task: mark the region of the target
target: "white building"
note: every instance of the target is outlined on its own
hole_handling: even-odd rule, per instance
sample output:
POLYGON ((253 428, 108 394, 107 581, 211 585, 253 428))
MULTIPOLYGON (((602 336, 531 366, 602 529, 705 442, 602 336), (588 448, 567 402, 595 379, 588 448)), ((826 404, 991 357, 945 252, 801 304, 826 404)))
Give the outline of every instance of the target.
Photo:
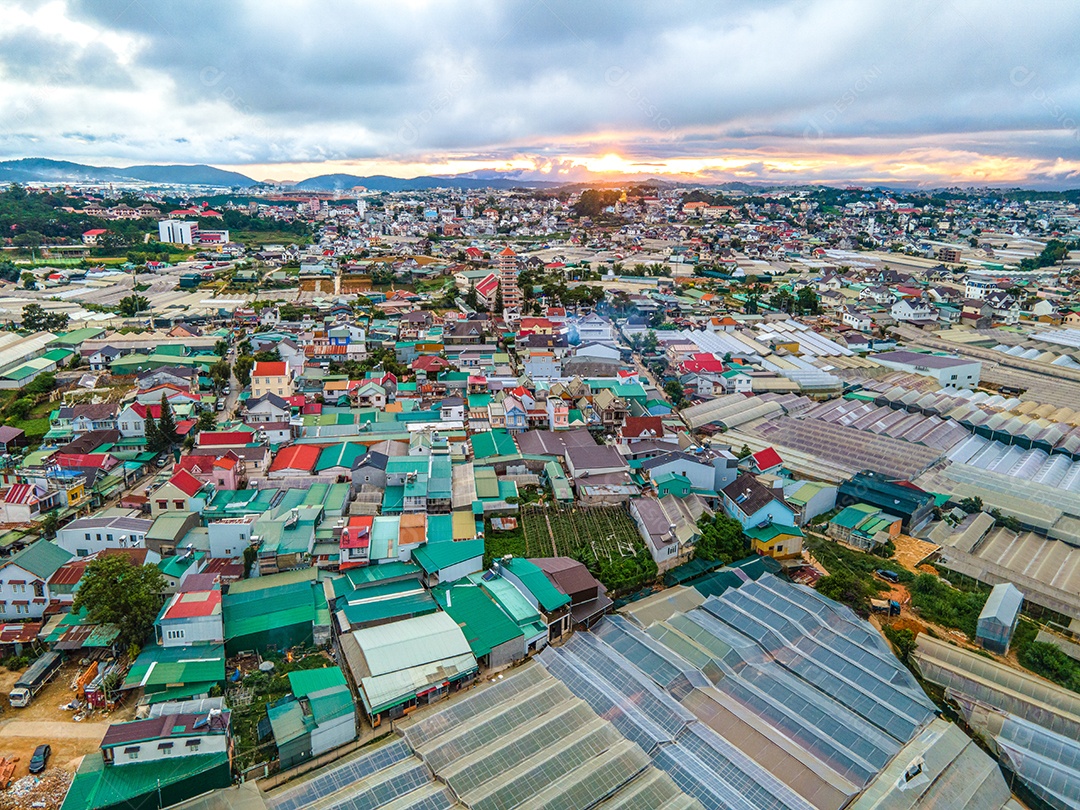
POLYGON ((220 559, 234 559, 242 556, 244 548, 250 545, 256 518, 252 516, 229 518, 218 521, 214 521, 207 524, 210 553, 211 558, 220 559))
POLYGON ((226 754, 229 750, 229 712, 218 710, 210 714, 179 714, 153 717, 110 725, 101 742, 102 757, 107 766, 121 767, 125 765, 165 759, 175 760, 179 758, 210 754, 226 754))
POLYGON ((905 298, 894 303, 890 311, 891 316, 899 322, 915 323, 937 321, 938 317, 938 311, 928 303, 917 299, 909 299, 905 298))
POLYGON ((972 276, 968 276, 965 280, 965 298, 981 300, 985 298, 990 292, 999 290, 997 280, 986 277, 972 276))
POLYGON ((48 541, 38 540, 0 563, 0 620, 34 619, 41 618, 50 600, 48 580, 61 566, 72 558, 71 554, 48 541))
POLYGON ((166 219, 159 221, 159 241, 163 243, 180 244, 196 244, 199 229, 197 222, 166 219))
POLYGON ((868 359, 880 365, 897 370, 934 378, 943 386, 974 388, 978 386, 981 373, 981 362, 952 355, 922 353, 898 350, 879 354, 869 355, 868 359))
POLYGON ((130 517, 89 517, 77 519, 57 530, 55 542, 57 546, 78 557, 86 557, 106 549, 137 548, 145 548, 145 536, 153 524, 153 520, 130 517))
POLYGON ((185 647, 200 644, 222 644, 224 639, 220 589, 183 591, 173 595, 155 623, 158 642, 165 647, 185 647))

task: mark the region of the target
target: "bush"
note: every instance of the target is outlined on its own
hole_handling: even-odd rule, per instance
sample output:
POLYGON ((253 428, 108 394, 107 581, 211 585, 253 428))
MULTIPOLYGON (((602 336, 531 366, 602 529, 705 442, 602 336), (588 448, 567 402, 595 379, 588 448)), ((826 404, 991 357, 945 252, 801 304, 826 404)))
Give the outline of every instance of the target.
POLYGON ((865 616, 869 614, 870 605, 869 600, 876 597, 878 591, 873 582, 857 575, 851 571, 843 569, 836 569, 834 573, 819 580, 815 587, 822 594, 827 597, 850 607, 858 613, 865 616))
POLYGON ((1073 691, 1080 692, 1080 663, 1076 662, 1053 643, 1033 641, 1018 649, 1017 653, 1020 664, 1033 672, 1073 691))
POLYGON ((883 628, 884 635, 892 644, 897 654, 900 659, 906 661, 917 646, 916 635, 912 630, 905 628, 899 629, 895 628, 890 625, 885 625, 883 628))
POLYGON ((989 594, 985 591, 977 591, 965 592, 954 588, 932 574, 919 574, 912 582, 909 587, 912 598, 912 606, 927 620, 944 626, 961 630, 971 639, 975 637, 977 621, 989 594))

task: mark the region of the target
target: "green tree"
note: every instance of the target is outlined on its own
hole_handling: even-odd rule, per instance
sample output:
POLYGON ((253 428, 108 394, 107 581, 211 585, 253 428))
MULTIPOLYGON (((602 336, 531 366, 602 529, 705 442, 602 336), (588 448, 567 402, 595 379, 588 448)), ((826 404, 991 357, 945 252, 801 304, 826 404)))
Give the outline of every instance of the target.
POLYGON ((28 416, 34 405, 34 400, 27 397, 22 397, 15 400, 8 405, 6 409, 7 415, 16 420, 25 420, 28 416))
POLYGON ((16 283, 20 278, 20 273, 19 269, 12 261, 0 261, 0 281, 16 283))
POLYGON ((741 448, 736 455, 740 460, 752 455, 752 451, 748 445, 744 443, 744 444, 741 448))
POLYGON ((960 501, 959 506, 960 509, 969 514, 974 514, 983 511, 983 507, 984 505, 981 497, 976 496, 974 497, 966 497, 960 501))
POLYGON ((21 276, 21 280, 24 288, 30 290, 35 289, 37 281, 36 276, 30 272, 24 272, 21 276))
POLYGON ((695 546, 694 556, 699 559, 729 563, 747 556, 750 549, 749 543, 739 522, 723 514, 718 514, 712 519, 703 516, 698 525, 702 533, 695 546))
POLYGON ((899 658, 904 661, 908 660, 911 654, 917 647, 916 635, 911 629, 905 628, 898 629, 888 625, 884 625, 883 630, 886 637, 892 644, 899 658))
POLYGON ((810 315, 816 315, 820 313, 820 302, 817 294, 811 287, 804 287, 797 293, 796 300, 796 308, 799 313, 810 315))
POLYGON ((161 436, 161 440, 167 449, 174 445, 178 440, 175 421, 170 404, 165 393, 163 392, 160 403, 161 407, 160 414, 157 426, 161 436))
POLYGON ((23 329, 30 332, 49 331, 58 331, 66 328, 70 317, 65 313, 47 312, 40 304, 32 303, 23 306, 21 321, 23 329))
POLYGON ((122 648, 132 644, 142 644, 153 627, 153 623, 162 604, 162 595, 166 585, 164 577, 156 565, 135 565, 127 556, 110 555, 93 560, 88 564, 75 596, 73 611, 77 612, 85 608, 90 623, 114 625, 119 631, 118 646, 122 648))
POLYGON ((148 412, 146 416, 144 432, 148 450, 156 454, 162 452, 167 446, 163 440, 161 432, 153 416, 148 412))
POLYGON ((209 410, 205 410, 200 413, 197 422, 197 428, 199 431, 212 430, 216 427, 216 418, 214 413, 209 410))
POLYGON ((255 362, 254 357, 245 354, 237 357, 234 365, 233 372, 238 381, 242 387, 247 387, 251 382, 251 372, 255 362))
POLYGON ((479 303, 478 294, 474 286, 471 285, 465 296, 465 304, 474 311, 479 309, 479 303))
POLYGON ((769 297, 769 305, 778 310, 785 313, 791 313, 795 310, 796 304, 796 299, 788 290, 779 290, 769 297))
POLYGON ((664 385, 664 390, 676 407, 681 407, 686 398, 682 384, 676 379, 670 379, 664 385))
POLYGON ((227 384, 231 378, 231 367, 227 360, 221 358, 209 367, 209 375, 219 389, 227 384))
POLYGON ((645 335, 642 341, 642 351, 645 353, 652 353, 656 351, 659 345, 656 333, 650 329, 645 335))
POLYGON ((149 308, 149 303, 146 298, 134 293, 119 300, 118 307, 118 313, 125 317, 136 317, 140 312, 145 311, 149 308))
POLYGON ((223 339, 219 339, 214 346, 214 353, 220 357, 224 358, 228 354, 229 348, 229 342, 223 339))

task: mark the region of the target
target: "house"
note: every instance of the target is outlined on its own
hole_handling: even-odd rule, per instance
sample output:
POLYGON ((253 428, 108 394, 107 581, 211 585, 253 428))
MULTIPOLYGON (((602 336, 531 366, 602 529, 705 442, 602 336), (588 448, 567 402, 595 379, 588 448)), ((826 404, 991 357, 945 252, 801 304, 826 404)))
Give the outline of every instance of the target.
POLYGON ((548 418, 548 428, 553 431, 569 429, 569 406, 563 399, 556 397, 548 397, 545 404, 545 408, 548 418))
POLYGON ((36 484, 15 484, 0 491, 0 523, 9 524, 26 524, 36 520, 51 510, 60 506, 65 502, 64 493, 59 490, 51 490, 36 484))
POLYGON ((890 310, 891 316, 898 322, 914 323, 919 325, 936 322, 938 318, 938 311, 929 303, 921 299, 903 298, 894 303, 890 310))
POLYGON ((402 717, 414 707, 432 704, 471 684, 478 673, 478 664, 460 627, 447 613, 441 611, 373 627, 362 628, 340 635, 340 647, 357 687, 364 710, 373 726, 380 727, 384 721, 402 717))
POLYGON ((301 670, 288 673, 291 694, 267 707, 267 715, 278 751, 278 759, 282 768, 289 768, 353 741, 357 736, 357 720, 351 693, 342 670, 336 666, 317 669, 301 670))
POLYGON ((831 511, 835 508, 838 491, 836 486, 819 482, 805 481, 789 481, 784 484, 784 499, 796 512, 796 525, 802 526, 816 517, 831 511))
POLYGON ((775 523, 770 523, 763 526, 753 526, 745 530, 745 534, 751 539, 751 548, 754 553, 779 559, 796 559, 801 558, 803 545, 803 531, 796 526, 787 526, 775 523))
POLYGON ((766 447, 749 457, 749 470, 757 474, 768 473, 778 473, 782 468, 783 464, 783 460, 775 449, 771 447, 766 447))
POLYGON ((370 556, 370 550, 373 520, 372 516, 353 515, 348 518, 348 523, 343 527, 339 541, 339 570, 343 571, 368 564, 370 556))
POLYGON ((118 410, 117 403, 107 403, 79 404, 59 408, 53 421, 53 427, 66 427, 76 436, 95 430, 112 430, 116 429, 118 410))
POLYGON ((783 489, 776 489, 765 486, 752 474, 744 473, 722 490, 724 509, 728 516, 738 521, 745 530, 751 527, 772 523, 790 526, 795 524, 795 510, 783 500, 783 489))
POLYGON ((104 236, 108 233, 108 229, 102 229, 98 228, 85 231, 82 235, 82 241, 84 245, 96 246, 101 242, 104 236))
MULTIPOLYGON (((180 590, 169 598, 155 621, 155 630, 158 643, 165 647, 196 647, 202 644, 223 644, 224 636, 221 603, 221 591, 216 585, 211 588, 188 588, 185 583, 180 586, 180 590)), ((188 582, 194 577, 189 574, 188 582)))
POLYGON ((981 362, 956 355, 926 353, 902 350, 898 350, 868 355, 869 360, 882 366, 900 371, 933 378, 943 387, 957 387, 976 388, 979 384, 981 372, 981 362))
POLYGON ((675 435, 666 431, 661 417, 657 416, 627 417, 623 425, 619 428, 616 441, 619 445, 632 448, 637 444, 643 442, 670 444, 674 450, 678 447, 678 440, 675 435))
POLYGON ((284 397, 274 393, 265 393, 260 397, 247 399, 243 409, 243 422, 248 425, 259 425, 273 423, 289 422, 292 411, 290 404, 284 397))
POLYGON ((551 379, 561 376, 561 366, 554 352, 540 349, 533 349, 524 353, 522 367, 525 373, 534 381, 551 379))
POLYGON ((570 610, 573 623, 575 629, 587 629, 613 608, 613 602, 608 596, 604 587, 588 570, 584 564, 569 557, 547 557, 528 560, 541 570, 556 589, 570 598, 570 610))
POLYGON ((141 548, 145 547, 145 538, 154 521, 148 519, 135 517, 89 517, 76 519, 56 531, 55 544, 76 557, 86 557, 106 549, 141 548))
POLYGON ((572 599, 554 586, 539 566, 528 559, 507 555, 493 562, 488 573, 493 578, 500 578, 512 584, 534 609, 538 609, 542 622, 548 626, 548 639, 555 642, 571 630, 572 618, 570 607, 572 599))
POLYGON ((415 549, 412 553, 412 559, 420 565, 422 572, 422 581, 429 589, 441 583, 452 582, 470 574, 477 573, 483 569, 484 543, 482 539, 449 542, 427 543, 415 549))
POLYGON ((71 553, 51 542, 44 540, 38 540, 7 558, 0 561, 0 619, 8 621, 22 619, 37 619, 42 617, 51 598, 47 582, 59 568, 74 557, 71 553))
POLYGON ((842 308, 841 316, 842 323, 860 332, 870 332, 873 328, 873 323, 869 314, 865 311, 854 306, 849 305, 842 308))
POLYGON ((254 366, 251 373, 251 392, 252 398, 257 399, 267 394, 272 393, 280 397, 288 397, 293 395, 293 380, 288 368, 288 364, 284 362, 273 362, 257 361, 254 366))
POLYGON ((750 375, 735 367, 724 372, 720 376, 724 389, 727 394, 748 394, 752 392, 752 379, 750 375))
POLYGON ((629 509, 641 536, 661 572, 687 561, 700 535, 698 523, 702 516, 712 516, 713 512, 696 493, 684 498, 667 495, 662 498, 646 497, 631 499, 629 509))
POLYGON ((171 478, 150 494, 151 514, 155 517, 170 511, 185 513, 193 511, 200 511, 205 504, 205 500, 197 497, 202 491, 204 484, 188 472, 182 469, 174 473, 171 478))
MULTIPOLYGON (((231 764, 233 747, 229 711, 222 708, 223 703, 218 698, 216 707, 201 713, 182 713, 180 704, 164 703, 166 710, 146 718, 110 725, 100 744, 100 750, 84 756, 65 798, 61 810, 111 810, 115 808, 155 807, 182 802, 204 793, 230 786, 233 782, 231 764)), ((195 671, 194 667, 174 663, 162 666, 162 672, 195 671)))
POLYGON ((876 506, 864 503, 852 503, 833 516, 826 529, 829 536, 839 541, 866 551, 873 551, 898 536, 901 530, 902 519, 897 516, 888 514, 876 506))

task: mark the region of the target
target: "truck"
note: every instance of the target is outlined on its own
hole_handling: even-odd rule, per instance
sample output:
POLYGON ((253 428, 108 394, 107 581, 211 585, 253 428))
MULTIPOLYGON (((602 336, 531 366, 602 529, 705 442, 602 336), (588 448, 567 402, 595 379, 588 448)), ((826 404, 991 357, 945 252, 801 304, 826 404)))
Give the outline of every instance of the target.
POLYGON ((873 613, 883 613, 892 616, 897 616, 901 614, 901 604, 895 600, 888 600, 870 599, 871 609, 873 613))
POLYGON ((38 658, 16 682, 9 694, 9 700, 12 707, 21 708, 29 706, 32 700, 52 678, 62 666, 63 660, 62 655, 58 652, 48 652, 38 658))

